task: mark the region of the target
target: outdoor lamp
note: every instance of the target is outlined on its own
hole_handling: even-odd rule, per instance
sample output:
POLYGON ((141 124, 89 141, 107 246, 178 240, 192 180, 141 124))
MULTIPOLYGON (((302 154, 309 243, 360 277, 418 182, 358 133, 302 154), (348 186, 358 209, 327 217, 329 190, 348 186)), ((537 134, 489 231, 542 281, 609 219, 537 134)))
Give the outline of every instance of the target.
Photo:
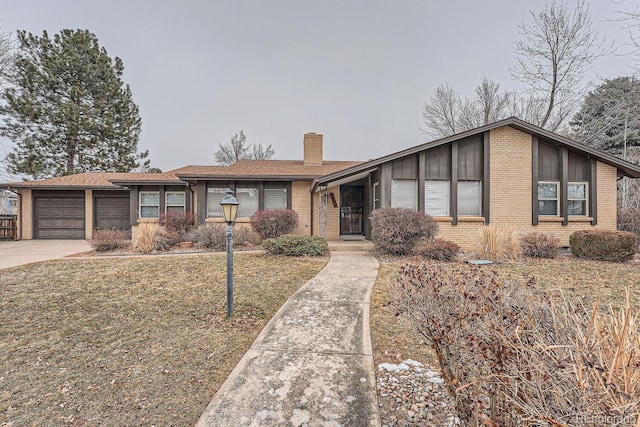
POLYGON ((220 203, 222 210, 224 219, 227 224, 226 232, 227 250, 227 317, 230 318, 233 314, 233 232, 233 225, 237 214, 239 203, 233 195, 233 192, 230 188, 225 191, 226 194, 220 203))
POLYGON ((224 191, 226 193, 220 204, 221 205, 224 219, 227 224, 230 225, 235 221, 237 213, 239 203, 233 195, 233 192, 230 188, 224 191))

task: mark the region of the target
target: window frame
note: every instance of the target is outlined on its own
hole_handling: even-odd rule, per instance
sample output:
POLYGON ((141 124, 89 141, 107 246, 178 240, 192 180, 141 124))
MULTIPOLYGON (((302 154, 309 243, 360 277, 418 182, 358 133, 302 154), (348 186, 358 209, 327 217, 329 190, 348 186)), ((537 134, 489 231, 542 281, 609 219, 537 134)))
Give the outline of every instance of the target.
POLYGON ((537 184, 536 189, 538 197, 537 196, 538 205, 537 209, 538 213, 538 216, 551 217, 556 217, 560 216, 561 208, 560 203, 561 205, 561 187, 559 181, 538 181, 537 184), (539 186, 544 183, 545 185, 552 184, 556 186, 556 198, 544 198, 540 197, 539 186), (540 201, 556 201, 556 214, 548 214, 540 213, 539 205, 540 201))
POLYGON ((568 214, 569 216, 580 217, 589 217, 589 182, 585 181, 576 181, 574 182, 567 182, 567 201, 568 205, 571 201, 584 201, 585 205, 585 214, 568 214), (580 199, 570 198, 569 195, 569 185, 584 185, 584 193, 585 197, 580 199))
POLYGON ((372 206, 372 210, 375 210, 380 208, 380 200, 379 195, 380 195, 379 191, 380 187, 379 182, 375 182, 373 185, 372 206))
POLYGON ((184 191, 166 191, 165 194, 165 204, 164 211, 165 213, 169 212, 169 208, 175 208, 177 207, 182 208, 182 212, 186 212, 186 195, 184 191), (169 204, 169 196, 171 195, 181 195, 182 197, 182 204, 180 205, 173 204, 169 204))
POLYGON ((160 191, 140 191, 138 198, 138 217, 141 219, 159 219, 160 215, 160 191), (143 204, 143 195, 149 195, 149 194, 157 196, 157 204, 143 204), (143 207, 157 207, 157 216, 143 216, 143 207))

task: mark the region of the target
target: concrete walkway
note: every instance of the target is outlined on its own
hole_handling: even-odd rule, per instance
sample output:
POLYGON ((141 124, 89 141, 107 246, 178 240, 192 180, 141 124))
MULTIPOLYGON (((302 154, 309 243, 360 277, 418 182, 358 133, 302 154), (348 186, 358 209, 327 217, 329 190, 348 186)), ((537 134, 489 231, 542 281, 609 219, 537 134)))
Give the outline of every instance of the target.
POLYGON ((197 426, 379 426, 379 421, 372 352, 369 331, 369 299, 380 265, 370 252, 332 252, 329 263, 319 274, 308 282, 287 301, 270 321, 218 391, 198 422, 197 426))
POLYGON ((88 242, 84 240, 21 240, 19 241, 0 241, 0 269, 8 268, 31 263, 62 258, 74 254, 91 251, 92 249, 88 242))

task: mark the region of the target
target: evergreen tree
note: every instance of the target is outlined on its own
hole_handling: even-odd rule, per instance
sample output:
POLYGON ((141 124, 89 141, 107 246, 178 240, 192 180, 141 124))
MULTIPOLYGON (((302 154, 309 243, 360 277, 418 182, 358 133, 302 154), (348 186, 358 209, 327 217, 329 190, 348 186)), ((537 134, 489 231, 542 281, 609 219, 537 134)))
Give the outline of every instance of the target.
POLYGON ((18 53, 15 61, 8 71, 8 86, 1 95, 0 113, 4 114, 4 121, 0 128, 0 134, 13 141, 17 147, 6 157, 10 172, 27 175, 37 179, 94 171, 126 172, 149 166, 148 151, 137 153, 137 148, 141 124, 138 107, 134 102, 130 88, 122 82, 123 64, 120 58, 111 59, 94 34, 86 30, 73 30, 65 29, 51 39, 45 30, 40 38, 24 31, 18 31, 18 53))
POLYGON ((634 77, 620 77, 607 80, 586 96, 580 110, 574 117, 571 123, 574 138, 580 141, 612 154, 626 158, 632 148, 640 148, 640 81, 634 77))

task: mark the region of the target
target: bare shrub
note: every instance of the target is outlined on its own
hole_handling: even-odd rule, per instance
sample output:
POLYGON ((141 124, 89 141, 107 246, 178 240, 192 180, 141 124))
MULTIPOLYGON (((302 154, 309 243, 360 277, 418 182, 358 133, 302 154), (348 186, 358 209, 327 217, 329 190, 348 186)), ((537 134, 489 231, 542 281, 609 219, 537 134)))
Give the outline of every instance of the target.
POLYGON ((257 232, 253 231, 250 227, 242 226, 235 226, 233 229, 233 240, 234 246, 238 246, 251 247, 256 246, 261 244, 262 240, 261 236, 257 232))
POLYGON ((391 209, 377 209, 372 212, 370 216, 372 224, 372 239, 376 250, 382 253, 401 255, 408 254, 420 239, 433 240, 438 230, 438 225, 431 217, 419 212, 404 208, 393 208, 391 209))
POLYGON ((154 237, 158 228, 157 224, 143 223, 138 226, 138 235, 133 247, 140 252, 144 254, 149 254, 153 251, 154 245, 154 237))
POLYGON ((129 242, 130 236, 126 231, 117 229, 105 229, 101 230, 95 230, 92 235, 92 237, 89 241, 90 244, 96 251, 101 252, 125 248, 129 246, 129 242))
POLYGON ((634 208, 619 208, 617 212, 617 226, 618 230, 623 231, 631 232, 635 234, 640 238, 640 209, 634 208))
POLYGON ((540 232, 533 232, 520 237, 520 247, 522 255, 533 258, 544 258, 553 259, 559 254, 559 239, 551 235, 540 232))
POLYGON ((640 311, 632 312, 628 302, 625 308, 603 312, 565 301, 557 306, 536 291, 534 279, 503 279, 493 270, 469 266, 453 269, 440 264, 404 265, 397 279, 396 305, 412 318, 417 328, 436 353, 449 392, 455 398, 457 415, 464 425, 520 426, 525 425, 633 425, 640 409, 640 356, 637 350, 640 344, 640 311))
POLYGON ((638 243, 638 238, 634 233, 622 231, 596 230, 580 230, 570 234, 570 248, 572 252, 576 257, 588 259, 615 262, 622 262, 631 259, 636 251, 638 243))
POLYGON ((424 258, 439 261, 454 261, 457 257, 460 251, 460 247, 454 242, 443 239, 434 239, 433 241, 425 243, 418 248, 417 253, 424 258))
POLYGON ((183 237, 178 230, 174 229, 170 230, 165 227, 160 227, 156 232, 154 236, 153 243, 153 248, 157 251, 168 251, 175 247, 182 241, 183 241, 183 237))
POLYGON ((514 225, 508 224, 506 225, 490 225, 481 227, 477 244, 476 244, 478 253, 481 258, 497 262, 504 262, 513 261, 517 259, 520 250, 517 237, 517 231, 514 225))
POLYGON ((170 212, 164 213, 160 216, 159 223, 168 233, 176 233, 181 236, 186 235, 190 230, 194 228, 195 220, 193 213, 181 211, 170 212))
POLYGON ((262 239, 275 238, 283 235, 292 233, 298 225, 298 213, 289 209, 279 209, 277 210, 265 210, 255 212, 251 219, 251 226, 255 232, 259 234, 262 239))
POLYGON ((225 250, 226 246, 226 225, 222 223, 213 223, 215 224, 202 225, 197 228, 190 231, 186 236, 186 240, 194 243, 196 247, 202 249, 225 250))

